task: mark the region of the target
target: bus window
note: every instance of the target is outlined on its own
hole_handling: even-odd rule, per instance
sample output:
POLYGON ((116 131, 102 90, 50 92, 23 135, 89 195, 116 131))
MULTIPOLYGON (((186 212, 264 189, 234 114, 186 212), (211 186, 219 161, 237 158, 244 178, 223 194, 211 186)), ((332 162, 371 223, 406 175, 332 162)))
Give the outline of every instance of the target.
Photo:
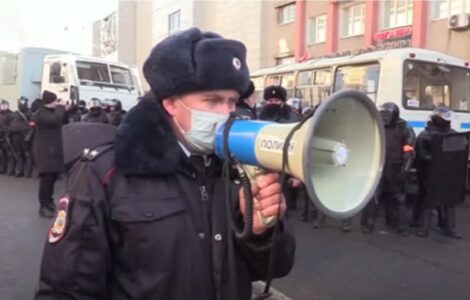
POLYGON ((56 61, 57 62, 52 62, 49 66, 49 83, 56 84, 64 84, 68 82, 68 69, 67 64, 56 61))
POLYGON ((327 69, 323 70, 319 70, 303 71, 298 73, 298 77, 297 98, 302 99, 302 107, 313 107, 328 97, 330 93, 331 85, 331 71, 327 69))
POLYGON ((110 83, 110 78, 108 70, 108 66, 106 64, 90 62, 81 61, 77 61, 77 67, 78 79, 95 82, 101 82, 110 83))
POLYGON ((436 86, 426 86, 425 89, 425 97, 429 103, 424 102, 423 104, 427 105, 431 108, 438 106, 449 106, 450 103, 449 98, 449 86, 447 85, 438 85, 436 86))
POLYGON ((131 74, 129 69, 124 68, 112 65, 110 65, 110 67, 112 82, 116 84, 128 86, 133 86, 133 82, 131 74))
POLYGON ((282 76, 278 75, 271 75, 273 76, 268 76, 266 86, 279 85, 281 85, 282 76))
POLYGON ((352 89, 360 91, 368 95, 371 99, 375 101, 377 90, 379 77, 380 67, 377 63, 365 65, 360 65, 342 66, 337 68, 335 76, 334 91, 337 91, 345 89, 352 89))
POLYGON ((458 111, 469 111, 468 101, 470 101, 470 71, 466 68, 430 62, 414 61, 407 60, 404 64, 404 69, 403 84, 404 88, 403 95, 404 96, 403 103, 404 107, 411 109, 431 110, 440 105, 448 106, 452 109, 458 111))

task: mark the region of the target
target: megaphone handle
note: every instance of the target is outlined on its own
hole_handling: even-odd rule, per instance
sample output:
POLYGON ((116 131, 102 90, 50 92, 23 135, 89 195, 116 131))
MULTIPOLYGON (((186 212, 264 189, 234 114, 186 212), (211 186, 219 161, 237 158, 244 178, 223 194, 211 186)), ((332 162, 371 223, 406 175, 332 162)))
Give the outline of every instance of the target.
MULTIPOLYGON (((241 172, 245 173, 252 184, 255 183, 256 185, 256 178, 261 175, 265 174, 264 170, 258 167, 243 165, 238 164, 237 166, 240 172, 241 172)), ((274 226, 277 222, 277 216, 273 216, 267 217, 262 214, 261 211, 257 210, 257 215, 260 221, 260 223, 264 226, 270 227, 274 226)), ((258 200, 254 196, 253 199, 245 199, 245 201, 253 201, 258 204, 258 200)))

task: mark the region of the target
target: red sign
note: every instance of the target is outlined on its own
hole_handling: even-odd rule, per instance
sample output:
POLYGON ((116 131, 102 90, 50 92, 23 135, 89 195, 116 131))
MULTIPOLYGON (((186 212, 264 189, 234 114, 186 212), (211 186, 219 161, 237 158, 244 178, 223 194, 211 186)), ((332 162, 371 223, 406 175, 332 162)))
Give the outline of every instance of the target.
POLYGON ((386 31, 378 32, 374 34, 374 40, 379 41, 389 40, 394 39, 402 38, 411 36, 412 31, 411 27, 404 27, 406 28, 402 28, 394 29, 386 31))

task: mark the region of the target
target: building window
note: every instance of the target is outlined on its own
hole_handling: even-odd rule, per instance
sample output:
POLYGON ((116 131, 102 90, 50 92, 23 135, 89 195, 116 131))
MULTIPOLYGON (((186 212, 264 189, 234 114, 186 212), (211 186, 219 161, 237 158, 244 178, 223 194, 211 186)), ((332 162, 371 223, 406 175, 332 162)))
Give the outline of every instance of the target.
POLYGON ((365 12, 365 5, 363 4, 356 5, 347 7, 342 10, 342 37, 346 37, 351 36, 364 34, 365 12))
POLYGON ((308 44, 320 43, 326 41, 326 23, 327 15, 320 15, 322 16, 318 16, 310 18, 309 17, 308 24, 308 44))
POLYGON ((295 60, 293 56, 288 56, 290 57, 285 57, 277 58, 276 61, 276 65, 286 65, 295 63, 295 60))
POLYGON ((173 13, 168 16, 168 24, 169 31, 168 29, 169 34, 172 34, 179 31, 181 28, 181 11, 179 10, 173 13))
POLYGON ((280 25, 292 22, 295 20, 295 7, 296 9, 295 3, 293 3, 278 8, 278 24, 280 25))
POLYGON ((432 15, 433 19, 437 19, 446 18, 450 17, 452 15, 464 13, 470 13, 470 0, 436 0, 431 2, 432 15))
POLYGON ((382 28, 384 29, 397 27, 404 26, 412 24, 413 12, 413 0, 391 0, 382 2, 382 28))

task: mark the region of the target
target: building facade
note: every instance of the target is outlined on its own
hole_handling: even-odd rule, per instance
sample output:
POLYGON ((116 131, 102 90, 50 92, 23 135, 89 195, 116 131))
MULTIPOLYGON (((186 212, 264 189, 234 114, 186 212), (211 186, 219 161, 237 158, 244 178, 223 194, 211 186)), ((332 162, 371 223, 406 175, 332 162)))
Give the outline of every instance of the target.
MULTIPOLYGON (((358 53, 382 49, 406 47, 414 47, 432 49, 465 59, 470 59, 470 35, 469 26, 470 0, 433 0, 429 1, 419 0, 355 1, 340 0, 314 1, 297 0, 284 3, 277 7, 277 16, 284 15, 286 7, 293 6, 296 14, 293 21, 292 32, 295 36, 295 43, 290 45, 294 53, 292 60, 301 61, 310 58, 358 53)), ((281 30, 284 25, 272 20, 271 26, 277 26, 281 30)), ((279 62, 273 58, 272 63, 279 62)))
POLYGON ((101 39, 102 46, 94 50, 111 49, 109 38, 114 38, 112 28, 116 22, 116 56, 118 60, 128 64, 142 65, 154 45, 167 36, 179 31, 195 26, 205 30, 217 32, 228 38, 238 39, 244 42, 248 51, 248 61, 251 71, 282 64, 288 64, 312 58, 345 55, 390 48, 415 47, 432 49, 465 59, 470 59, 470 33, 469 26, 470 0, 386 0, 382 1, 342 0, 307 1, 303 0, 277 1, 254 0, 250 1, 220 0, 197 1, 193 0, 120 0, 118 11, 107 19, 95 24, 96 32, 101 32, 101 37, 94 37, 97 41, 101 39))

